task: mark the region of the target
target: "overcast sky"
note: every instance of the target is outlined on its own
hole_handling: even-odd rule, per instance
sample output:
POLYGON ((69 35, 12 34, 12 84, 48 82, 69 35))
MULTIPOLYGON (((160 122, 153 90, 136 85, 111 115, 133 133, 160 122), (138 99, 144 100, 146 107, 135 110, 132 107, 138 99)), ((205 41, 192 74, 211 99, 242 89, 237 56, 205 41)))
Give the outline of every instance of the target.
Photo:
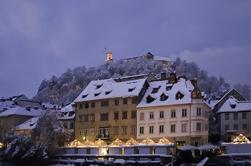
POLYGON ((251 0, 245 0, 157 0, 71 0, 42 0, 38 1, 24 0, 0 0, 0 96, 8 96, 23 93, 30 97, 34 96, 40 83, 44 79, 49 79, 53 75, 59 76, 69 68, 80 66, 96 66, 103 63, 105 58, 104 53, 105 47, 112 51, 115 59, 139 56, 149 51, 156 55, 167 56, 174 58, 179 57, 196 62, 211 75, 217 76, 221 75, 229 82, 233 84, 238 82, 251 84, 251 0))

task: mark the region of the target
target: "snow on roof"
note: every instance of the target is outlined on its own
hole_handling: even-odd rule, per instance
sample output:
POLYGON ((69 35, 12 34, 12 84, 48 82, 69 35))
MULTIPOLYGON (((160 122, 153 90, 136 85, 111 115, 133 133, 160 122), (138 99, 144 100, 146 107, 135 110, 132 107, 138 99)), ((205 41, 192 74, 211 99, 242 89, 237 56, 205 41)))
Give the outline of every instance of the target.
POLYGON ((0 111, 3 111, 8 109, 12 107, 14 107, 14 102, 10 100, 2 100, 4 101, 0 101, 0 111))
POLYGON ((247 111, 251 111, 251 101, 238 101, 234 96, 230 96, 228 100, 225 101, 225 102, 219 110, 218 113, 229 112, 247 111))
POLYGON ((151 82, 149 87, 140 103, 138 104, 137 108, 155 106, 171 105, 182 104, 187 104, 191 103, 192 99, 191 98, 191 93, 194 88, 190 80, 185 80, 184 78, 180 78, 177 83, 173 84, 169 84, 168 80, 157 81, 151 82))
POLYGON ((66 120, 69 119, 67 120, 74 119, 75 115, 75 110, 72 106, 72 104, 69 104, 67 105, 60 110, 60 114, 58 118, 58 119, 62 120, 66 120))
POLYGON ((207 104, 212 110, 218 102, 220 100, 209 100, 211 101, 207 101, 207 104))
POLYGON ((153 60, 162 61, 166 61, 171 62, 171 59, 169 57, 159 56, 155 56, 154 54, 153 60))
POLYGON ((29 119, 23 123, 17 126, 16 127, 17 130, 34 129, 35 128, 39 119, 39 117, 33 117, 35 118, 31 118, 29 119))
POLYGON ((0 113, 0 117, 4 117, 14 115, 30 116, 38 116, 42 115, 43 111, 44 110, 38 109, 29 108, 31 109, 29 110, 26 109, 26 108, 18 106, 15 106, 15 107, 7 109, 7 110, 0 113))
POLYGON ((118 82, 111 78, 112 79, 99 80, 95 80, 90 82, 88 85, 80 94, 75 100, 74 102, 89 101, 94 100, 105 99, 121 97, 125 98, 126 97, 138 96, 146 80, 146 78, 118 82))

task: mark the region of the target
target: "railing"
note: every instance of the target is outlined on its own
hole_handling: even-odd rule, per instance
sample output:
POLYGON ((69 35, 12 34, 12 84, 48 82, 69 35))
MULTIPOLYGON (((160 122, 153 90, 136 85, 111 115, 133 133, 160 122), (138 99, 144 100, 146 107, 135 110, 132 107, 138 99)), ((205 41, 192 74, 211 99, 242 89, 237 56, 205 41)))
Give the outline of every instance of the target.
POLYGON ((154 165, 166 165, 168 164, 170 166, 174 165, 175 160, 173 156, 169 155, 162 155, 142 154, 121 155, 102 155, 82 154, 64 154, 60 155, 56 155, 55 158, 54 163, 59 164, 73 164, 77 165, 88 164, 86 165, 93 164, 115 164, 115 163, 119 164, 142 165, 146 164, 149 165, 149 164, 154 165))

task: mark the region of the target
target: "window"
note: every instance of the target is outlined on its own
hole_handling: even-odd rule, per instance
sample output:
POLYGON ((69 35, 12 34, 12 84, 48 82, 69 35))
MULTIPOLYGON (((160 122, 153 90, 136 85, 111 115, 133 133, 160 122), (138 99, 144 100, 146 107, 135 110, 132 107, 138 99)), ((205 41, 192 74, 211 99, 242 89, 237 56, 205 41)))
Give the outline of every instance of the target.
POLYGON ((131 126, 131 135, 135 135, 136 133, 136 126, 131 126))
POLYGON ((95 103, 91 103, 91 107, 94 108, 95 108, 95 103))
POLYGON ((150 112, 149 117, 149 119, 154 119, 154 112, 150 112))
POLYGON ((74 129, 74 123, 70 123, 70 129, 74 129))
POLYGON ((176 110, 171 110, 171 118, 176 118, 176 110))
POLYGON ((123 100, 123 104, 127 104, 127 98, 126 98, 124 99, 123 100))
POLYGON ((105 127, 101 127, 100 129, 99 127, 99 138, 105 139, 109 138, 109 128, 105 127))
POLYGON ((154 132, 154 126, 149 126, 149 134, 153 134, 154 132))
POLYGON ((119 127, 118 126, 114 126, 113 129, 113 133, 114 135, 118 135, 119 133, 119 127))
POLYGON ((183 133, 187 132, 187 124, 185 123, 186 124, 182 124, 181 127, 181 132, 183 133))
POLYGON ((232 119, 237 120, 238 118, 238 113, 236 112, 234 112, 233 116, 234 114, 234 118, 232 119))
POLYGON ((117 98, 115 101, 114 99, 114 104, 117 105, 119 105, 119 100, 117 98))
POLYGON ((201 116, 202 114, 201 107, 197 107, 197 110, 196 114, 197 116, 201 116))
POLYGON ((118 120, 119 118, 119 112, 114 112, 114 120, 118 120))
POLYGON ((140 127, 140 134, 144 134, 144 127, 140 127))
POLYGON ((100 121, 108 121, 108 113, 101 113, 100 116, 100 121))
POLYGON ((164 125, 160 125, 159 128, 159 133, 161 133, 159 134, 164 133, 164 125))
POLYGON ((83 136, 87 136, 88 134, 88 129, 83 129, 82 134, 83 136))
POLYGON ((196 125, 196 131, 199 132, 200 132, 202 128, 202 124, 199 122, 197 122, 196 125))
POLYGON ((107 100, 105 101, 101 101, 101 107, 104 107, 109 106, 109 101, 107 100))
POLYGON ((122 114, 122 119, 127 119, 127 111, 123 111, 122 114))
POLYGON ((144 119, 144 113, 142 111, 140 114, 140 121, 143 121, 144 119))
POLYGON ((133 92, 131 91, 135 90, 135 86, 134 88, 130 88, 129 87, 128 92, 133 92))
POLYGON ((127 134, 127 126, 122 126, 122 134, 125 135, 127 134))
POLYGON ((246 119, 247 115, 246 112, 242 112, 242 119, 246 119))
POLYGON ((89 115, 87 114, 85 115, 84 116, 84 122, 88 122, 89 118, 89 115))
POLYGON ((149 103, 153 102, 155 99, 154 97, 153 99, 153 97, 149 95, 146 99, 146 102, 149 103))
POLYGON ((136 115, 136 111, 132 111, 131 114, 131 119, 135 119, 137 114, 136 115))
POLYGON ((225 131, 229 130, 229 125, 225 125, 225 131))
POLYGON ((187 109, 182 109, 182 117, 187 117, 187 109))
POLYGON ((137 102, 137 98, 132 98, 132 104, 136 104, 137 102))
POLYGON ((160 96, 160 101, 164 101, 168 99, 168 95, 167 97, 164 93, 160 96))
POLYGON ((83 121, 83 115, 79 115, 79 120, 80 122, 83 121))
POLYGON ((171 124, 170 129, 171 133, 175 133, 175 128, 176 128, 175 124, 171 124))
POLYGON ((159 118, 162 119, 164 118, 164 111, 160 111, 159 118))
POLYGON ((82 104, 79 104, 79 109, 82 109, 83 108, 82 104))
POLYGON ((242 124, 242 128, 243 130, 247 130, 247 124, 242 124))
POLYGON ((93 122, 95 121, 95 114, 90 114, 90 121, 93 122))
POLYGON ((238 130, 238 124, 234 124, 234 130, 238 130))
POLYGON ((184 96, 181 92, 177 92, 176 94, 176 98, 177 100, 181 100, 184 96))
POLYGON ((160 87, 160 86, 156 88, 153 88, 151 93, 157 93, 160 87))
POLYGON ((229 113, 225 113, 225 120, 229 120, 229 113))
POLYGON ((106 91, 105 94, 106 95, 110 94, 112 91, 106 91))
POLYGON ((89 108, 89 103, 85 103, 85 107, 86 109, 89 108))

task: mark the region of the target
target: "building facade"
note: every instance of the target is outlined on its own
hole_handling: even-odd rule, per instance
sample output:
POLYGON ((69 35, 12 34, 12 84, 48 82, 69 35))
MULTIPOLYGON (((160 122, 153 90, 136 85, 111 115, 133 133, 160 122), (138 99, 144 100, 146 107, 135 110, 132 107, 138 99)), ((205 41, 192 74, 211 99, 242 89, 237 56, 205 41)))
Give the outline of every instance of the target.
POLYGON ((251 138, 251 120, 250 122, 251 116, 251 101, 240 101, 236 98, 234 96, 230 96, 223 104, 219 109, 217 113, 219 117, 220 121, 220 132, 222 140, 227 141, 231 141, 232 137, 237 134, 242 134, 248 137, 249 138, 251 138))
POLYGON ((110 142, 117 138, 123 140, 127 140, 131 138, 136 138, 136 114, 136 106, 140 100, 144 93, 144 92, 148 85, 146 76, 142 75, 143 76, 136 76, 113 79, 91 81, 88 85, 83 91, 77 98, 74 102, 76 107, 75 118, 75 139, 80 140, 87 139, 91 140, 102 139, 110 142))
POLYGON ((197 86, 196 81, 191 81, 186 79, 182 77, 176 78, 175 74, 171 74, 169 79, 158 81, 151 82, 143 98, 137 107, 137 139, 141 139, 150 138, 156 140, 162 137, 166 137, 172 141, 177 143, 184 144, 200 144, 207 143, 208 137, 208 114, 210 109, 204 101, 200 91, 197 86))

